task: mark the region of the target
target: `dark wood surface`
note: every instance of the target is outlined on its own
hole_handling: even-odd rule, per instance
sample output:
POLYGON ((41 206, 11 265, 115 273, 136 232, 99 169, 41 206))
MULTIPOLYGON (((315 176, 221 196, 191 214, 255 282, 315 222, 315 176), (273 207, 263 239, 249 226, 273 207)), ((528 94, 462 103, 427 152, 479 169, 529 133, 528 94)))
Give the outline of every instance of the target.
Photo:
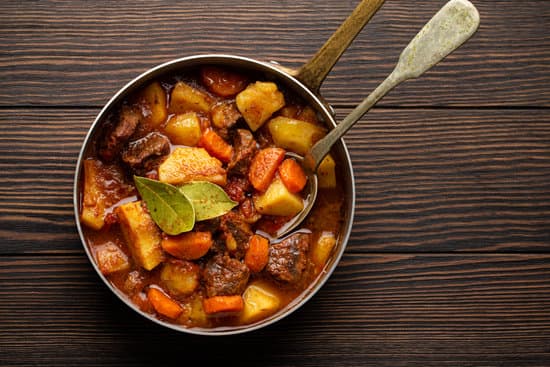
MULTIPOLYGON (((0 345, 0 366, 149 366, 189 363, 264 366, 550 366, 550 5, 548 1, 473 0, 481 15, 481 29, 465 46, 420 79, 398 87, 345 136, 354 164, 357 191, 357 206, 353 232, 341 262, 328 282, 305 306, 275 325, 247 334, 230 337, 197 337, 164 329, 134 313, 104 286, 84 254, 74 223, 72 191, 74 169, 81 143, 96 114, 118 88, 155 64, 191 54, 216 52, 236 54, 298 67, 316 52, 358 1, 222 1, 5 1, 0 2, 0 345)), ((387 1, 336 65, 321 90, 341 118, 382 80, 409 39, 445 1, 387 1)))

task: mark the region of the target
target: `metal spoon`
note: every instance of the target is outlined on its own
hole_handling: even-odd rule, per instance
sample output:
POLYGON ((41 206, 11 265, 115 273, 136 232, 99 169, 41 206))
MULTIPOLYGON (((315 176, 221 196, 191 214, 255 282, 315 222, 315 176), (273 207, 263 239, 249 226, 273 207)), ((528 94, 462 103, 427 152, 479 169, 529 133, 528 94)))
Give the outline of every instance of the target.
POLYGON ((479 13, 473 4, 466 0, 451 0, 441 8, 410 42, 400 55, 397 65, 388 77, 340 123, 323 138, 317 142, 303 158, 294 154, 290 155, 300 161, 308 176, 308 185, 304 191, 308 193, 304 209, 277 232, 277 237, 282 237, 296 228, 307 216, 314 205, 318 190, 316 171, 320 163, 330 150, 333 144, 339 140, 370 108, 396 86, 408 79, 417 78, 436 64, 461 45, 473 35, 479 26, 479 13))

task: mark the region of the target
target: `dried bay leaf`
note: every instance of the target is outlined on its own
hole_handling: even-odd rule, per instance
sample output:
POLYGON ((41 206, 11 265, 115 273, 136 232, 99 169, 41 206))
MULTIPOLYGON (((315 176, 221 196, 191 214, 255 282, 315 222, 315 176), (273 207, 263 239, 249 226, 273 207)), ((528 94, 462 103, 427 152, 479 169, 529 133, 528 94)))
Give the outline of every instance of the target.
POLYGON ((224 190, 219 186, 210 182, 204 181, 194 181, 180 186, 179 189, 192 203, 195 210, 195 217, 196 221, 206 220, 220 216, 228 212, 238 204, 238 203, 230 199, 224 190))
POLYGON ((189 231, 194 227, 195 219, 195 210, 193 205, 187 197, 176 187, 172 185, 143 177, 134 176, 134 182, 139 193, 145 202, 152 218, 162 231, 170 235, 175 235, 189 231))

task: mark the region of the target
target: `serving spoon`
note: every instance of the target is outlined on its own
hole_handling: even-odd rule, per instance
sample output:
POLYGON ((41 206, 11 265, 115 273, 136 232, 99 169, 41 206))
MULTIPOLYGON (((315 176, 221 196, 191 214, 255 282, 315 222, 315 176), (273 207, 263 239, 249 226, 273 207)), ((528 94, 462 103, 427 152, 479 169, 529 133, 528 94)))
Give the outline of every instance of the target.
POLYGON ((340 123, 324 137, 318 141, 303 157, 293 153, 286 153, 300 161, 308 177, 308 183, 305 189, 306 195, 305 207, 289 222, 277 231, 276 238, 282 237, 294 230, 308 215, 315 203, 318 191, 318 183, 316 171, 323 158, 329 153, 331 147, 367 112, 382 98, 395 87, 406 80, 416 78, 420 76, 460 46, 474 34, 479 25, 479 14, 475 6, 467 0, 450 0, 431 18, 410 42, 402 52, 394 69, 384 81, 368 96, 340 123))

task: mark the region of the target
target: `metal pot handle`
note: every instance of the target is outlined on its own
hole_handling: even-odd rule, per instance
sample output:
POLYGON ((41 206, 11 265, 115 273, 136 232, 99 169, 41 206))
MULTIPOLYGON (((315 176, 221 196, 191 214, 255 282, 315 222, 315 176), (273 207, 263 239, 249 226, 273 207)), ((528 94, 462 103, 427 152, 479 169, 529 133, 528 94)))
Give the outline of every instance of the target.
POLYGON ((347 19, 341 25, 309 61, 304 64, 299 70, 286 70, 317 94, 322 83, 330 71, 347 48, 367 23, 383 4, 385 0, 362 0, 347 19))

